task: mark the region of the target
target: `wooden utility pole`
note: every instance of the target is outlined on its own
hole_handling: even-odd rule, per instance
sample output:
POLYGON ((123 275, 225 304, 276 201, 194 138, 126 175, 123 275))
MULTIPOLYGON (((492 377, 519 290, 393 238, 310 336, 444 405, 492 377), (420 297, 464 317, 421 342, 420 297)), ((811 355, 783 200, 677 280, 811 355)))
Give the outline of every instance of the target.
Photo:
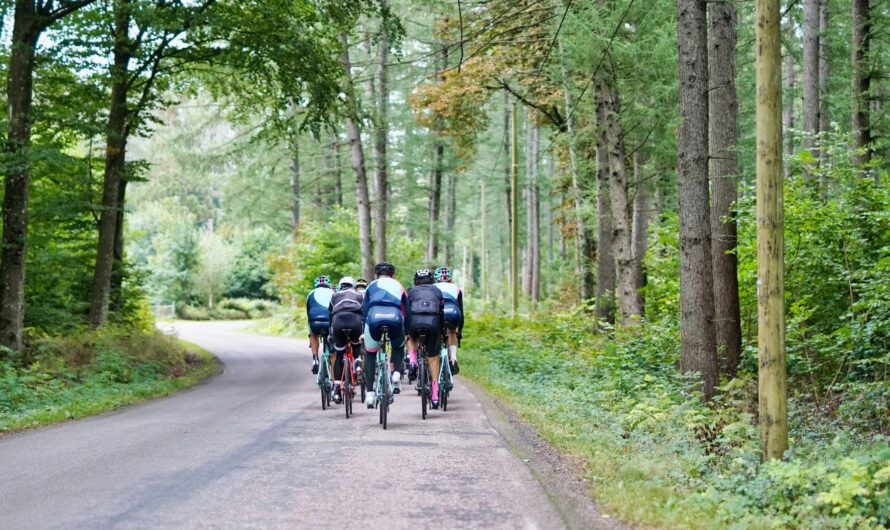
POLYGON ((517 110, 516 103, 513 103, 511 113, 511 232, 511 272, 512 312, 515 317, 518 310, 519 292, 519 283, 518 226, 518 164, 517 141, 517 110))
POLYGON ((756 190, 757 212, 759 402, 760 435, 763 460, 782 458, 788 446, 786 360, 784 338, 784 293, 782 145, 781 113, 780 0, 756 0, 756 66, 756 190))

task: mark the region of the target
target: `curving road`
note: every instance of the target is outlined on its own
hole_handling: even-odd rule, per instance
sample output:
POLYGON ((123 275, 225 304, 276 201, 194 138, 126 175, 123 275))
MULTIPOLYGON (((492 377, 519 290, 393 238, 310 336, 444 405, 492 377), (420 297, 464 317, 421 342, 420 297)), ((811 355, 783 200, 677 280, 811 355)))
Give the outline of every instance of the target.
POLYGON ((562 528, 566 525, 531 472, 493 428, 476 398, 458 381, 447 412, 433 411, 426 421, 420 420, 420 404, 414 392, 397 395, 386 432, 378 424, 376 412, 356 405, 354 418, 346 419, 340 405, 323 412, 309 364, 307 342, 241 333, 232 323, 191 323, 175 325, 181 337, 209 349, 226 364, 223 373, 189 391, 110 414, 0 438, 0 529, 71 528, 359 528, 562 528))

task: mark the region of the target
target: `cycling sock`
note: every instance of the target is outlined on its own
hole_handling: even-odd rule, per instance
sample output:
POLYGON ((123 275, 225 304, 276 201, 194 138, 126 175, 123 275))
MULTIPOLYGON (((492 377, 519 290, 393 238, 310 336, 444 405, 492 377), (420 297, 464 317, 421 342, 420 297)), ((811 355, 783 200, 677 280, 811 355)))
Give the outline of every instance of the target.
POLYGON ((410 363, 412 364, 416 364, 417 362, 417 357, 416 350, 409 350, 408 354, 410 363))
POLYGON ((436 402, 440 399, 438 397, 439 387, 439 382, 434 380, 432 383, 432 401, 436 402))
POLYGON ((449 355, 451 362, 456 362, 457 360, 457 347, 456 345, 452 345, 448 347, 449 351, 449 355))

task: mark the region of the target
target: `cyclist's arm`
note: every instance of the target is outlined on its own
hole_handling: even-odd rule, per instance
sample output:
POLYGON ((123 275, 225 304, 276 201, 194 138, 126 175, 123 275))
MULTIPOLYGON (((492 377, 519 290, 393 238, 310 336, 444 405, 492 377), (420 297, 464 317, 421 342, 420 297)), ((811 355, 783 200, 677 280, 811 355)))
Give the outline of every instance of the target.
POLYGON ((458 328, 458 333, 462 335, 462 330, 464 323, 464 309, 462 297, 462 290, 458 292, 457 301, 460 312, 460 320, 458 328))

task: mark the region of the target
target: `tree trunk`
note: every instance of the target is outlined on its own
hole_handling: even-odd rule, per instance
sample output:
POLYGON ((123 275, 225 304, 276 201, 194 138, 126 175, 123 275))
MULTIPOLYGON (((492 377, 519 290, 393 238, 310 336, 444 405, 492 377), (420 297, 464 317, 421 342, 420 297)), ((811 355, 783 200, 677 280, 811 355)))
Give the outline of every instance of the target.
POLYGON ((335 131, 332 147, 334 162, 334 184, 336 205, 342 208, 343 204, 342 170, 341 161, 341 143, 338 131, 335 131))
POLYGON ((299 147, 299 139, 295 137, 291 142, 291 172, 290 176, 291 198, 291 230, 292 236, 296 237, 300 219, 300 170, 299 147))
POLYGON ((533 302, 540 302, 541 237, 540 218, 539 181, 540 126, 536 123, 532 123, 529 132, 531 137, 528 143, 527 158, 529 171, 527 175, 529 195, 529 202, 528 211, 530 221, 529 225, 530 229, 528 236, 529 282, 529 289, 528 293, 533 302))
POLYGON ((525 216, 525 230, 526 234, 525 241, 525 247, 523 267, 523 289, 526 296, 530 298, 532 290, 533 262, 533 226, 534 220, 532 190, 532 174, 534 170, 535 161, 532 156, 534 148, 532 144, 534 140, 532 110, 527 115, 525 131, 526 141, 525 172, 526 181, 525 183, 524 196, 526 209, 525 216))
POLYGON ((426 257, 426 261, 429 266, 434 266, 434 263, 438 256, 438 239, 439 229, 438 225, 439 221, 441 204, 441 195, 444 152, 444 143, 437 133, 435 141, 434 165, 431 177, 429 208, 429 225, 426 257))
POLYGON ((444 252, 443 261, 445 265, 451 266, 450 264, 455 258, 454 247, 455 249, 455 239, 456 203, 456 183, 457 175, 454 171, 450 171, 446 180, 445 230, 444 243, 444 252))
POLYGON ((736 151, 738 106, 735 81, 736 28, 737 20, 735 4, 730 1, 709 3, 709 65, 710 69, 709 116, 709 137, 711 153, 712 194, 711 209, 713 275, 714 285, 716 346, 723 359, 722 367, 727 373, 734 375, 739 364, 741 352, 741 327, 736 253, 737 229, 734 207, 737 197, 738 164, 736 151))
POLYGON ((378 43, 378 69, 376 93, 377 98, 376 133, 376 145, 377 168, 376 178, 377 198, 374 215, 376 261, 381 262, 386 261, 387 249, 387 220, 388 198, 388 161, 387 154, 388 132, 388 100, 389 96, 386 67, 389 43, 385 25, 380 34, 380 39, 378 43))
POLYGON ((21 351, 24 314, 25 266, 30 176, 30 143, 33 75, 36 43, 41 32, 33 1, 16 1, 15 16, 8 69, 7 92, 8 129, 6 146, 6 153, 10 161, 5 171, 3 206, 3 238, 0 259, 0 344, 15 351, 21 351))
POLYGON ((605 107, 600 111, 605 118, 604 122, 607 132, 609 179, 609 192, 612 215, 612 249, 615 259, 615 269, 617 276, 617 297, 620 321, 624 326, 633 325, 635 319, 641 317, 641 310, 635 286, 631 232, 628 211, 628 186, 626 170, 626 155, 622 128, 620 121, 620 99, 614 78, 597 79, 598 105, 605 107))
MULTIPOLYGON (((829 0, 820 0, 819 19, 820 32, 819 49, 819 99, 820 103, 819 116, 819 132, 825 132, 829 131, 828 99, 829 87, 829 59, 828 38, 827 38, 829 27, 829 0)), ((823 160, 826 156, 825 150, 819 150, 823 160)))
POLYGON ((649 199, 648 186, 642 180, 642 157, 638 152, 633 155, 635 190, 633 204, 632 227, 633 273, 635 290, 637 294, 638 304, 642 316, 644 309, 644 300, 641 291, 645 284, 645 280, 643 267, 645 255, 647 248, 647 239, 649 215, 648 206, 649 199))
POLYGON ((779 0, 756 0, 756 98, 756 136, 757 152, 756 161, 758 292, 759 406, 760 436, 763 460, 782 459, 788 446, 787 393, 784 339, 784 275, 783 236, 781 130, 780 124, 781 108, 779 0))
POLYGON ((803 0, 804 21, 803 26, 803 58, 802 62, 803 70, 802 74, 803 92, 803 114, 802 121, 804 136, 804 145, 815 154, 817 143, 815 139, 819 131, 819 111, 820 107, 819 96, 819 8, 820 0, 803 0))
POLYGON ((109 307, 111 312, 121 310, 124 304, 123 281, 125 276, 124 265, 124 218, 125 210, 126 190, 128 182, 125 174, 119 183, 117 217, 115 224, 114 251, 111 278, 109 307))
POLYGON ((506 162, 504 169, 504 179, 505 201, 507 216, 507 227, 512 226, 511 182, 511 151, 510 134, 511 112, 511 105, 508 92, 504 91, 504 109, 503 122, 504 154, 506 162))
POLYGON ((680 96, 680 110, 678 182, 680 245, 681 349, 680 369, 684 372, 699 372, 701 379, 701 388, 704 399, 709 400, 714 394, 718 379, 718 367, 715 342, 713 285, 708 177, 708 83, 706 2, 702 0, 678 0, 678 32, 680 96))
POLYGON ((485 181, 480 181, 480 199, 481 221, 481 268, 480 283, 481 297, 483 304, 483 311, 487 309, 488 299, 488 251, 487 232, 488 228, 487 219, 487 205, 485 181))
POLYGON ((511 256, 510 260, 511 268, 511 302, 512 314, 515 318, 518 311, 519 295, 519 232, 518 227, 519 223, 518 216, 518 156, 517 125, 517 108, 514 102, 511 111, 511 178, 510 182, 511 202, 511 248, 511 256))
POLYGON ((360 129, 356 116, 358 111, 351 71, 347 35, 341 32, 340 39, 342 47, 341 63, 344 71, 346 95, 349 106, 349 113, 346 118, 347 134, 350 145, 352 166, 356 180, 356 193, 359 221, 360 248, 362 272, 365 278, 374 278, 374 268, 371 237, 371 215, 369 202, 368 183, 360 129))
POLYGON ((573 204, 573 213, 575 225, 574 237, 575 261, 575 272, 577 277, 582 279, 579 283, 579 295, 582 301, 590 297, 591 291, 589 283, 585 281, 588 276, 586 263, 583 250, 587 247, 586 234, 582 212, 582 196, 579 184, 579 180, 577 156, 577 148, 575 144, 576 134, 572 111, 575 107, 574 101, 570 88, 569 72, 562 57, 563 53, 563 47, 562 40, 559 40, 560 62, 562 68, 564 100, 565 104, 566 124, 569 145, 568 146, 571 178, 571 188, 573 204))
MULTIPOLYGON (((786 55, 785 66, 785 79, 787 90, 787 95, 784 110, 785 145, 785 155, 789 158, 794 155, 794 144, 792 130, 794 126, 794 99, 795 77, 795 69, 794 56, 789 50, 786 55)), ((790 177, 791 164, 785 165, 785 177, 790 177)), ((789 20, 791 18, 789 13, 789 20)))
POLYGON ((854 136, 854 147, 856 151, 854 158, 855 164, 867 164, 871 158, 871 139, 870 108, 869 104, 871 77, 869 60, 870 34, 871 24, 869 16, 870 5, 869 0, 852 0, 852 57, 853 77, 852 81, 853 89, 852 127, 854 136))
POLYGON ((99 222, 97 253, 91 292, 91 302, 89 316, 90 324, 94 327, 102 326, 107 322, 114 255, 115 237, 118 218, 123 205, 119 203, 120 188, 125 168, 126 148, 128 132, 128 69, 132 54, 132 46, 128 35, 131 17, 127 0, 115 1, 114 57, 110 72, 112 81, 110 106, 106 129, 107 141, 103 189, 102 209, 99 222))
MULTIPOLYGON (((597 177, 597 195, 596 202, 598 229, 597 239, 598 245, 596 256, 597 266, 596 283, 596 315, 598 319, 614 323, 614 294, 616 282, 616 276, 613 246, 612 210, 609 194, 609 161, 607 127, 608 120, 606 104, 597 96, 596 115, 596 155, 597 177)), ((588 243, 587 251, 592 246, 588 243)))

